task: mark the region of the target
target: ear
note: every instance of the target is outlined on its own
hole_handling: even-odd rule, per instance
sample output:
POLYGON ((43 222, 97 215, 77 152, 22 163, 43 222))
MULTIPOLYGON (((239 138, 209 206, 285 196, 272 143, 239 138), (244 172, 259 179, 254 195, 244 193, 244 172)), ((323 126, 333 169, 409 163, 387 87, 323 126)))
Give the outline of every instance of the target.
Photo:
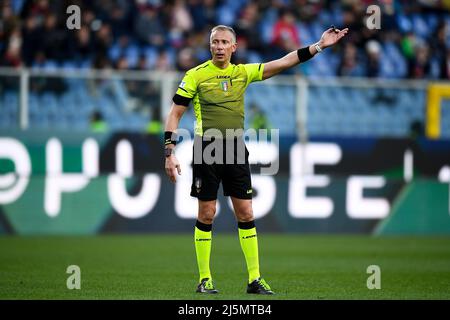
POLYGON ((237 43, 236 43, 232 45, 232 52, 234 53, 237 49, 237 43))

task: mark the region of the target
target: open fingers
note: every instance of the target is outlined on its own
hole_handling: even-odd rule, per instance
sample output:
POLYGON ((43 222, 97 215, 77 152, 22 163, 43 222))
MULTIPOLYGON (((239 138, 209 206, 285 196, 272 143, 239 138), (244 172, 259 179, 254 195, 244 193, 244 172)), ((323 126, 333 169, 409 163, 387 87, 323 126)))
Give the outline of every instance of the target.
POLYGON ((342 34, 346 35, 344 34, 348 33, 348 30, 350 29, 346 28, 342 29, 342 30, 335 27, 332 27, 328 29, 327 28, 326 33, 331 33, 342 34))
POLYGON ((348 33, 348 28, 346 28, 342 30, 338 33, 338 39, 342 38, 343 37, 348 33))

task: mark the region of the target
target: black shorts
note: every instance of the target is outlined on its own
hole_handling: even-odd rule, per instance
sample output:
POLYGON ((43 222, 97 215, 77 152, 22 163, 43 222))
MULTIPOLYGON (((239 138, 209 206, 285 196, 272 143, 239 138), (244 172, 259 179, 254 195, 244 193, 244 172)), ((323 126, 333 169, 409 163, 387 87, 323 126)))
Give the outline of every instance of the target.
POLYGON ((216 146, 222 145, 223 150, 222 154, 216 153, 214 148, 209 145, 214 141, 204 141, 199 137, 194 140, 193 173, 193 177, 190 195, 204 201, 216 200, 219 186, 222 181, 224 195, 235 197, 241 199, 252 199, 252 189, 250 168, 248 160, 249 153, 242 138, 234 138, 232 142, 225 140, 216 143, 216 146), (212 162, 211 158, 208 159, 203 156, 198 156, 201 149, 201 155, 210 154, 217 160, 212 162))

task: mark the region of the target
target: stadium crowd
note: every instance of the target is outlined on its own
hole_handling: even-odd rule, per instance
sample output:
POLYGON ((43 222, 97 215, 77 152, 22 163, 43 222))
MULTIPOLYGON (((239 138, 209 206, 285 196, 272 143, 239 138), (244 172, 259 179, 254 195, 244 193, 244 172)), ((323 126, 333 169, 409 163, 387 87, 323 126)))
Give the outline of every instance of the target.
MULTIPOLYGON (((81 68, 85 67, 167 71, 174 70, 184 71, 209 58, 208 38, 211 27, 218 24, 226 24, 234 27, 238 35, 238 50, 234 58, 234 63, 267 61, 316 40, 323 30, 331 24, 349 27, 351 31, 347 40, 327 53, 332 58, 323 60, 332 76, 355 76, 382 77, 386 75, 382 64, 389 59, 392 65, 403 65, 403 68, 392 67, 388 76, 395 78, 436 79, 450 79, 450 6, 449 1, 418 1, 396 0, 371 1, 357 0, 334 1, 318 0, 265 0, 261 1, 239 0, 174 0, 170 1, 154 0, 65 0, 61 1, 39 0, 9 0, 2 3, 0 26, 0 66, 44 68, 65 67, 81 68), (372 4, 378 4, 381 9, 381 30, 369 30, 364 23, 367 18, 366 8, 372 4), (66 7, 75 4, 81 8, 81 29, 69 30, 66 26, 66 7)), ((298 67, 294 72, 310 73, 314 71, 298 67)))

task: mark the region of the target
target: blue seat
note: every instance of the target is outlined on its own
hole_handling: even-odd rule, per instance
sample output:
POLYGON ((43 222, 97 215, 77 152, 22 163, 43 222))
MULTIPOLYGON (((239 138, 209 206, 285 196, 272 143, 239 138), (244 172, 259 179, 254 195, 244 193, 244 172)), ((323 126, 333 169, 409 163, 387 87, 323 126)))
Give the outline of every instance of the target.
POLYGON ((121 49, 120 45, 116 42, 112 44, 108 51, 108 56, 111 61, 117 61, 117 59, 121 56, 122 52, 122 47, 121 49))
POLYGON ((413 27, 413 25, 411 21, 408 16, 401 13, 397 15, 397 23, 399 27, 400 31, 406 33, 411 31, 413 27))
POLYGON ((263 19, 260 25, 261 31, 261 40, 266 44, 267 44, 271 43, 273 35, 272 31, 273 29, 273 25, 274 23, 272 21, 266 20, 263 19))
POLYGON ((229 25, 234 25, 236 17, 236 9, 235 9, 227 4, 225 4, 218 7, 216 14, 218 20, 218 24, 229 25))
POLYGON ((64 61, 61 65, 61 68, 64 70, 74 70, 78 68, 77 63, 75 61, 67 60, 68 61, 64 61))
POLYGON ((297 24, 297 30, 300 37, 300 42, 304 45, 314 42, 315 40, 312 34, 311 33, 309 26, 307 24, 300 22, 298 23, 297 24))
POLYGON ((434 29, 430 29, 423 15, 421 14, 415 14, 413 15, 412 16, 412 23, 414 26, 414 32, 420 36, 420 37, 427 38, 433 30, 434 29))
POLYGON ((128 64, 129 68, 133 68, 136 67, 139 57, 139 47, 136 45, 129 45, 125 50, 125 54, 128 64))

